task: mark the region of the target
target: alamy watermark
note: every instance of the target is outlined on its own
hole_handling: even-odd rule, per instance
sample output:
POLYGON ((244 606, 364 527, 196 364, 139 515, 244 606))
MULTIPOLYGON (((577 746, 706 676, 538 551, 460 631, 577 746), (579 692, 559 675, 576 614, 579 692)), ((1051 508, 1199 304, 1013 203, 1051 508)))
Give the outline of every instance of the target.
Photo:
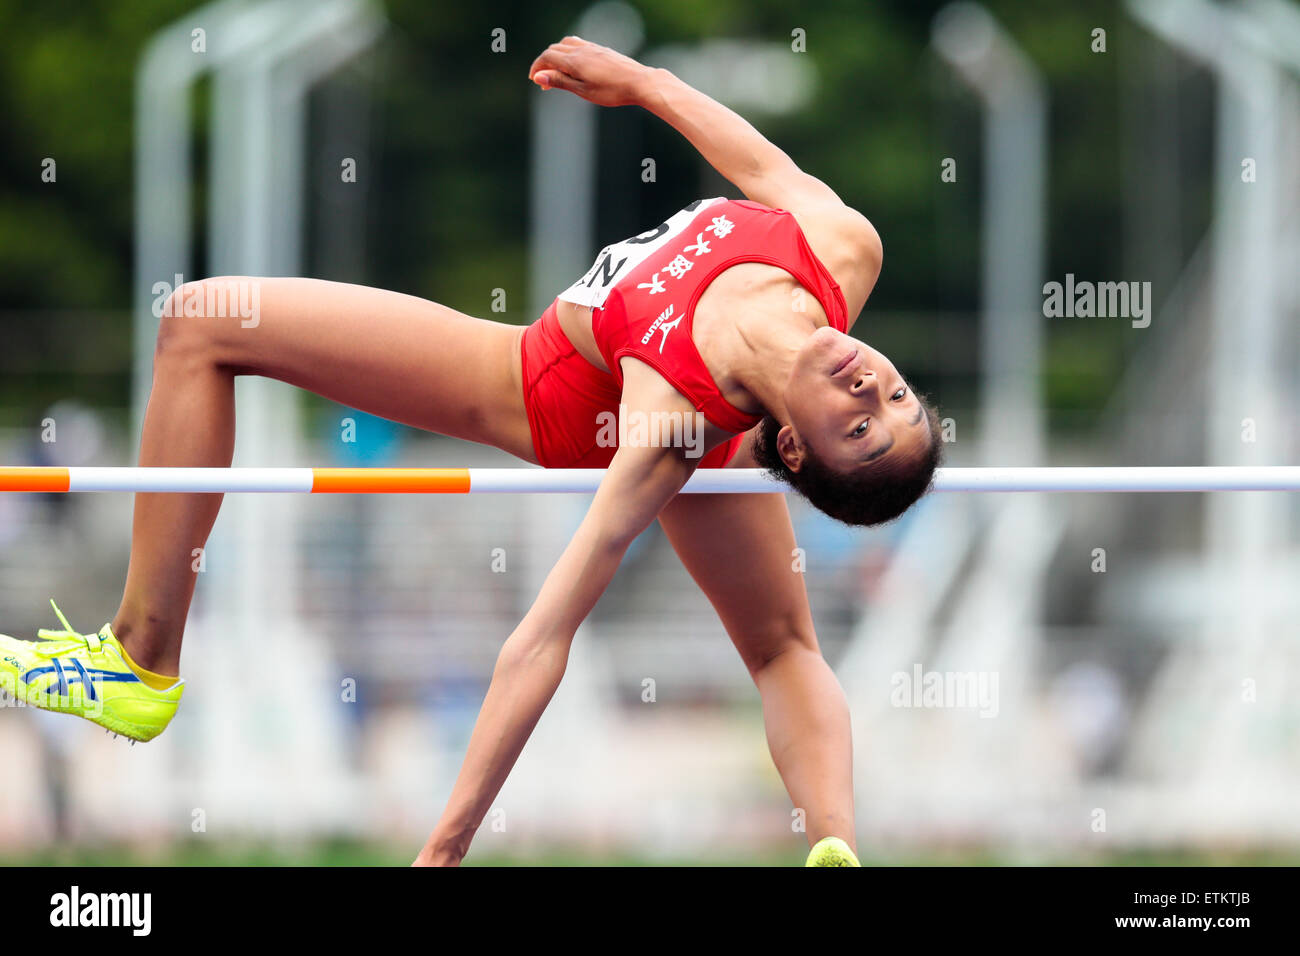
POLYGON ((174 285, 164 281, 157 282, 151 288, 154 298, 152 309, 155 318, 174 317, 205 318, 240 318, 242 328, 256 328, 260 323, 260 281, 239 278, 215 279, 186 283, 181 274, 175 274, 174 285))
POLYGON ((1107 317, 1129 318, 1133 328, 1145 328, 1150 325, 1152 301, 1151 282, 1106 282, 1076 281, 1073 273, 1067 273, 1064 283, 1053 281, 1045 283, 1042 290, 1044 298, 1043 315, 1050 318, 1074 318, 1107 317))
MULTIPOLYGON (((51 679, 49 683, 37 690, 24 683, 20 685, 20 677, 14 673, 0 673, 0 709, 35 707, 49 709, 61 704, 69 706, 77 705, 79 714, 89 719, 100 717, 104 712, 101 682, 98 678, 92 678, 89 684, 83 683, 78 672, 69 669, 62 674, 61 682, 54 677, 59 673, 50 666, 51 679)), ((0 661, 22 674, 25 666, 22 661, 11 655, 2 655, 0 661)), ((28 671, 22 679, 42 676, 28 671)))
POLYGON ((682 448, 687 458, 700 458, 704 453, 705 416, 701 412, 661 411, 649 411, 631 410, 621 402, 617 411, 600 411, 596 417, 598 447, 663 447, 682 448))
POLYGON ((999 712, 998 672, 925 671, 920 663, 915 663, 910 672, 897 671, 890 678, 890 706, 904 708, 954 709, 978 709, 980 718, 995 718, 999 712))
POLYGON ((57 893, 50 897, 50 926, 58 928, 93 928, 116 927, 130 929, 135 937, 149 936, 151 932, 152 893, 146 892, 97 893, 84 891, 74 884, 67 893, 57 893))

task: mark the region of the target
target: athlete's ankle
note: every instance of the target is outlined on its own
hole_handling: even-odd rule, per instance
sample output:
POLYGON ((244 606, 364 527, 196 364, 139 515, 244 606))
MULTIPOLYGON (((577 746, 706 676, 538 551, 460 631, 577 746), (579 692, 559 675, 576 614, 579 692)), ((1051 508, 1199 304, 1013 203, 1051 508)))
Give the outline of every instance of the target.
POLYGON ((176 677, 179 672, 178 654, 169 650, 177 642, 155 622, 151 627, 149 623, 138 624, 130 618, 120 614, 111 624, 113 633, 127 655, 129 664, 157 675, 176 677))
POLYGON ((809 820, 807 837, 810 847, 827 838, 833 837, 843 840, 856 854, 856 842, 855 829, 852 820, 838 813, 832 813, 821 816, 818 820, 809 820))

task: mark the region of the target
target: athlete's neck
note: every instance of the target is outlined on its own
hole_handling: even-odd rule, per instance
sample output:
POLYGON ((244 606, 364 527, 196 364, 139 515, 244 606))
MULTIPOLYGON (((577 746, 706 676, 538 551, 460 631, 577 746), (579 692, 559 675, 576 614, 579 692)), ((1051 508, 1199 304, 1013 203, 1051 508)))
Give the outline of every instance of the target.
POLYGON ((732 366, 736 380, 754 397, 766 412, 784 424, 788 422, 784 393, 798 354, 807 338, 819 327, 810 314, 787 312, 779 315, 755 315, 749 321, 736 323, 736 353, 732 366))

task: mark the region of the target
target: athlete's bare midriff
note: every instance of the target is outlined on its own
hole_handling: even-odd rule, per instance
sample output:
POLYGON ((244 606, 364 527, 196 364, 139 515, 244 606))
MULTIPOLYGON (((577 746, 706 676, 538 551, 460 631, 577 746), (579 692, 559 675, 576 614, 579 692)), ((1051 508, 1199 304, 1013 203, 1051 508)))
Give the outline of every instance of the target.
MULTIPOLYGON (((726 399, 738 408, 758 410, 751 398, 729 374, 722 357, 733 352, 735 338, 764 318, 780 320, 795 313, 812 320, 817 327, 828 325, 828 320, 820 302, 791 275, 781 268, 763 263, 747 262, 728 267, 709 283, 696 304, 691 328, 693 341, 712 377, 726 399)), ((609 371, 596 343, 592 327, 592 309, 561 300, 556 305, 557 318, 566 336, 580 355, 597 368, 609 371)))

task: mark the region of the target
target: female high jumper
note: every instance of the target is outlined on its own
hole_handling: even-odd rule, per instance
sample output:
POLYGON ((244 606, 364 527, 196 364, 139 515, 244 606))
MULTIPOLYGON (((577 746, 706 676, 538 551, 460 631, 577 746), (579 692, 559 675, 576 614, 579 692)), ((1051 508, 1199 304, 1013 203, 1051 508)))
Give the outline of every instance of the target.
MULTIPOLYGON (((519 625, 504 643, 449 801, 416 864, 458 864, 561 679, 573 636, 612 578, 630 543, 656 519, 719 615, 761 694, 770 752, 794 805, 804 811, 813 864, 855 865, 850 720, 844 694, 820 653, 802 575, 792 569, 793 531, 783 495, 677 495, 696 467, 766 467, 831 517, 862 526, 897 517, 929 488, 940 454, 936 415, 884 355, 847 334, 878 278, 883 247, 873 226, 739 116, 670 74, 576 37, 566 37, 535 59, 528 76, 544 90, 565 90, 601 106, 639 105, 673 126, 748 200, 697 200, 654 229, 604 248, 592 267, 526 329, 474 318, 435 303, 393 292, 303 278, 244 279, 260 286, 260 319, 253 328, 236 317, 187 317, 184 300, 207 301, 203 282, 180 287, 161 321, 139 459, 140 466, 229 467, 234 452, 235 375, 264 375, 399 423, 494 446, 545 468, 607 467, 590 509, 519 625)), ((42 708, 76 714, 134 740, 148 741, 166 729, 181 699, 180 648, 196 580, 191 554, 206 543, 223 498, 218 494, 138 493, 135 499, 130 561, 120 608, 96 635, 75 632, 60 612, 61 630, 42 630, 36 642, 0 637, 0 676, 12 694, 42 708)))

